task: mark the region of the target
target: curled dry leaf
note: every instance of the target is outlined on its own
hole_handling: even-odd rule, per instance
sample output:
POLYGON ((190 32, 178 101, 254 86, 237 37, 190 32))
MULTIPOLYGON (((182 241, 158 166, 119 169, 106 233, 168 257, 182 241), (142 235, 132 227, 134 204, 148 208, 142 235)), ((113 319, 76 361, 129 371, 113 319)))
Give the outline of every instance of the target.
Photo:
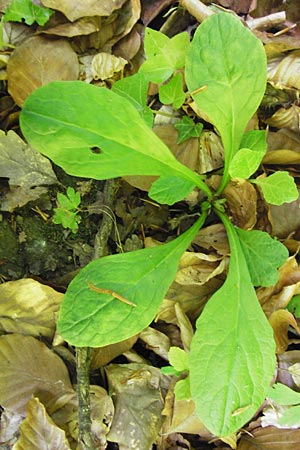
POLYGON ((198 173, 203 174, 217 169, 223 166, 224 154, 224 150, 220 139, 214 132, 208 131, 203 131, 200 136, 199 141, 199 164, 197 168, 198 173))
POLYGON ((270 317, 269 322, 273 329, 275 342, 276 342, 276 353, 279 354, 283 353, 287 349, 289 341, 288 336, 288 332, 290 325, 300 334, 300 331, 296 321, 293 315, 287 310, 280 309, 273 312, 270 317))
POLYGON ((279 279, 275 286, 264 288, 258 288, 256 292, 261 305, 267 317, 270 317, 273 312, 282 309, 286 308, 293 296, 299 293, 300 279, 300 273, 298 264, 296 258, 293 256, 287 259, 287 260, 279 270, 279 279))
POLYGON ((224 272, 226 265, 224 257, 213 255, 207 255, 203 253, 185 252, 181 257, 175 279, 176 283, 183 285, 198 285, 200 286, 207 283, 211 279, 224 272))
POLYGON ((45 405, 52 400, 65 394, 72 393, 73 389, 69 377, 67 369, 61 359, 47 348, 45 344, 30 336, 25 336, 17 334, 8 334, 0 337, 0 364, 1 368, 0 377, 0 402, 3 407, 9 410, 24 414, 28 400, 34 395, 38 396, 45 405))
POLYGON ((255 189, 253 185, 247 181, 242 179, 233 179, 229 183, 224 190, 223 194, 227 201, 227 204, 233 217, 233 223, 241 228, 248 230, 251 230, 254 226, 256 222, 256 216, 257 194, 255 189))
POLYGON ((27 278, 0 284, 0 294, 1 298, 0 311, 0 331, 8 333, 17 333, 29 335, 37 337, 43 336, 49 339, 53 338, 56 327, 55 317, 58 312, 64 294, 57 292, 49 286, 43 285, 34 280, 27 278))
POLYGON ((114 74, 123 71, 125 66, 129 62, 121 57, 118 57, 108 53, 99 53, 93 57, 91 64, 91 70, 94 80, 105 80, 114 76, 114 74))
POLYGON ((82 17, 93 16, 109 16, 117 9, 122 7, 126 0, 102 0, 101 2, 93 0, 77 0, 75 6, 73 0, 42 0, 42 4, 47 7, 56 10, 61 11, 70 21, 74 21, 82 17))
POLYGON ((269 60, 268 65, 268 81, 272 83, 277 87, 282 88, 293 88, 300 89, 299 69, 300 63, 300 51, 296 50, 283 57, 281 56, 269 60))
POLYGON ((94 349, 93 354, 91 365, 91 369, 94 370, 104 366, 114 359, 122 354, 127 351, 130 350, 137 340, 139 336, 133 336, 133 337, 117 343, 94 349))
POLYGON ((69 22, 64 16, 60 16, 53 24, 51 20, 49 25, 43 28, 39 33, 51 35, 67 37, 71 38, 71 37, 87 35, 97 32, 99 32, 99 18, 95 17, 84 17, 79 19, 74 22, 69 22))
POLYGON ((142 331, 139 335, 139 339, 140 339, 146 344, 146 348, 151 350, 167 361, 168 361, 168 352, 171 346, 169 337, 165 334, 151 327, 147 327, 146 329, 142 331))
MULTIPOLYGON (((300 132, 300 107, 294 104, 287 108, 281 108, 276 111, 271 117, 265 120, 266 123, 271 126, 277 128, 285 128, 289 129, 298 133, 300 132)), ((300 65, 300 58, 299 63, 300 65)))
POLYGON ((20 426, 21 436, 13 448, 13 450, 38 450, 70 450, 70 446, 64 431, 57 427, 47 413, 42 403, 37 398, 33 398, 28 401, 26 410, 27 414, 25 419, 20 426))
POLYGON ((39 87, 52 81, 63 80, 77 80, 79 72, 79 66, 77 56, 69 43, 64 40, 59 40, 53 41, 41 36, 35 36, 27 40, 16 49, 11 56, 7 65, 8 85, 8 91, 19 106, 22 106, 27 96, 39 87))
POLYGON ((177 318, 178 326, 180 330, 180 334, 183 347, 186 352, 190 351, 190 346, 194 332, 192 325, 187 315, 183 312, 181 307, 179 303, 175 303, 175 313, 177 318))

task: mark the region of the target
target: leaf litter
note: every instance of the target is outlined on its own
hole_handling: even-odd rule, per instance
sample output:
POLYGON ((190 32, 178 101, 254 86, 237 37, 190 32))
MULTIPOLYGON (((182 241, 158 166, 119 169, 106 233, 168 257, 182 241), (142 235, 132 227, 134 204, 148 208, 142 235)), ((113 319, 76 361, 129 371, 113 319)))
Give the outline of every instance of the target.
MULTIPOLYGON (((153 443, 160 449, 174 448, 176 442, 183 443, 175 448, 200 448, 199 434, 206 448, 229 448, 218 441, 213 444, 213 437, 198 419, 193 401, 174 399, 174 383, 156 368, 165 365, 168 346, 178 345, 188 351, 194 324, 209 297, 223 284, 228 269, 229 249, 223 225, 216 223, 205 227, 196 236, 193 249, 182 256, 175 280, 166 294, 155 322, 138 337, 107 347, 104 356, 101 350, 95 349, 93 370, 105 365, 109 388, 101 377, 96 378, 100 385, 107 387, 111 396, 100 386, 92 387, 92 423, 95 441, 100 448, 110 448, 110 442, 117 442, 120 449, 150 449, 153 443), (118 356, 123 363, 108 364, 118 356)), ((76 397, 74 389, 74 357, 72 349, 64 346, 56 332, 56 318, 63 294, 31 278, 30 269, 25 279, 16 280, 4 271, 3 281, 13 279, 1 285, 0 324, 1 328, 0 347, 1 370, 0 381, 0 402, 4 409, 1 420, 1 442, 8 442, 9 448, 26 449, 32 432, 41 439, 30 443, 30 448, 74 449, 78 430, 76 397), (16 431, 13 435, 8 435, 11 427, 16 431)), ((163 22, 170 35, 169 20, 161 15, 161 10, 172 5, 167 1, 150 2, 128 1, 94 3, 86 1, 70 1, 42 0, 41 5, 55 10, 49 22, 34 28, 10 22, 4 24, 4 44, 15 45, 14 51, 8 46, 9 60, 4 65, 3 80, 7 80, 8 91, 16 104, 21 106, 29 93, 51 80, 78 79, 113 85, 123 71, 125 77, 134 73, 143 60, 143 28, 138 20, 147 25, 156 19, 163 22), (90 58, 79 71, 79 61, 86 56, 90 58), (96 65, 92 71, 93 59, 98 55, 103 55, 96 65)), ((300 43, 298 26, 276 36, 263 28, 255 32, 265 44, 268 60, 268 83, 276 89, 275 97, 265 98, 264 103, 253 119, 254 129, 260 123, 271 126, 268 136, 269 147, 264 159, 265 167, 276 174, 276 167, 285 166, 295 177, 299 177, 299 136, 297 94, 297 71, 300 43)), ((40 201, 47 193, 49 185, 59 184, 49 162, 20 140, 12 130, 2 136, 1 177, 8 181, 1 199, 1 210, 12 218, 22 216, 21 206, 38 204, 45 208, 45 201, 40 201)), ((277 379, 293 388, 297 384, 292 375, 300 360, 298 349, 299 320, 285 308, 300 291, 300 271, 296 256, 286 257, 275 286, 263 287, 263 281, 258 281, 258 298, 274 330, 279 362, 277 379)), ((299 249, 299 201, 277 206, 269 205, 251 183, 236 180, 226 188, 225 195, 234 223, 243 229, 259 229, 275 235, 286 243, 287 248, 295 255, 299 249)), ((118 222, 123 241, 145 224, 147 233, 159 240, 166 240, 174 228, 185 226, 185 207, 173 212, 168 210, 158 225, 153 222, 151 208, 142 203, 146 195, 123 183, 119 197, 118 222)), ((196 132, 181 144, 174 125, 155 126, 157 133, 180 161, 199 173, 213 171, 222 166, 222 149, 217 135, 210 129, 198 136, 196 132)), ((278 428, 278 417, 266 419, 267 405, 262 419, 258 414, 238 435, 239 441, 227 439, 230 447, 242 450, 262 448, 270 450, 295 449, 300 442, 299 427, 278 428)), ((270 13, 268 1, 261 1, 257 6, 250 0, 239 2, 216 2, 250 19, 262 19, 270 13)), ((286 18, 278 27, 279 31, 300 20, 295 0, 286 6, 286 18)), ((49 281, 59 290, 66 285, 66 279, 52 278, 42 273, 42 281, 49 281)), ((147 192, 152 184, 140 176, 130 183, 147 192)), ((5 130, 16 129, 14 112, 8 112, 5 130)), ((277 2, 272 11, 281 11, 281 2, 277 2)), ((3 12, 9 2, 0 2, 0 8, 3 12)), ((180 11, 170 11, 170 18, 175 14, 180 18, 180 11)), ((3 269, 9 255, 0 260, 3 269)), ((195 24, 194 14, 189 14, 190 23, 195 24)), ((54 210, 48 198, 48 212, 54 210)), ((183 2, 189 13, 188 1, 183 2)), ((88 219, 96 217, 90 212, 88 219)), ((145 99, 141 109, 147 106, 145 99)))

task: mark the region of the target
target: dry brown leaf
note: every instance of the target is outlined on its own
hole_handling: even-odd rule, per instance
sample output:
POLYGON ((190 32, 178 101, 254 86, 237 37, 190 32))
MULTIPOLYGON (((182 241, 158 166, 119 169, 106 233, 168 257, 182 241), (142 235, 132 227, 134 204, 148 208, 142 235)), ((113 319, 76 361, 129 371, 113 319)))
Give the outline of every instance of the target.
POLYGON ((288 330, 291 325, 299 334, 300 332, 297 323, 293 315, 287 310, 280 309, 273 312, 269 320, 271 326, 272 326, 274 334, 274 338, 276 343, 276 353, 279 354, 283 353, 287 349, 289 341, 288 336, 288 330))
POLYGON ((142 331, 139 335, 139 339, 140 339, 146 344, 146 348, 151 350, 167 361, 168 361, 168 352, 170 348, 171 344, 170 345, 170 340, 167 335, 151 327, 147 327, 146 329, 142 331))
POLYGON ((182 285, 198 285, 200 286, 207 283, 211 279, 223 273, 226 267, 226 262, 224 258, 220 256, 214 255, 207 255, 203 253, 185 252, 180 259, 178 268, 175 279, 175 282, 182 285))
POLYGON ((79 72, 79 65, 77 56, 69 43, 64 40, 50 40, 43 36, 34 36, 26 41, 15 49, 9 60, 7 68, 8 80, 8 91, 19 106, 21 107, 27 96, 39 87, 52 81, 63 80, 77 80, 79 72))
POLYGON ((131 349, 137 340, 139 336, 133 336, 133 337, 117 343, 109 345, 99 348, 95 348, 93 354, 91 365, 91 369, 94 370, 104 366, 118 356, 131 349))
POLYGON ((215 224, 201 229, 198 233, 193 242, 195 244, 205 249, 210 251, 215 250, 219 254, 223 256, 228 255, 230 251, 229 246, 227 235, 223 224, 215 224))
POLYGON ((171 422, 168 428, 164 428, 164 433, 175 433, 173 432, 183 433, 200 434, 202 438, 210 440, 213 436, 207 429, 204 425, 200 420, 197 414, 194 401, 192 399, 184 400, 176 400, 175 398, 173 407, 171 412, 167 412, 164 408, 163 415, 171 414, 171 422))
POLYGON ((289 371, 289 367, 300 363, 300 350, 289 350, 279 355, 278 356, 278 365, 277 376, 276 381, 286 385, 292 389, 297 390, 296 385, 290 372, 289 371))
POLYGON ((0 295, 1 299, 0 308, 0 331, 8 333, 16 333, 29 335, 37 337, 43 336, 50 339, 54 336, 56 325, 55 317, 58 312, 63 296, 63 294, 56 291, 50 287, 42 284, 34 280, 27 278, 0 284, 0 295))
POLYGON ((291 52, 286 56, 281 56, 268 60, 268 81, 280 88, 293 88, 300 89, 299 71, 300 59, 300 50, 296 50, 291 52))
POLYGON ((13 411, 9 411, 4 409, 1 414, 0 438, 1 445, 5 445, 10 449, 17 440, 18 432, 21 423, 24 419, 24 415, 21 415, 13 411))
POLYGON ((110 389, 113 393, 113 398, 116 410, 111 429, 108 435, 108 440, 118 443, 120 450, 144 450, 149 449, 157 437, 161 426, 162 419, 161 414, 163 406, 163 400, 162 391, 167 390, 167 378, 163 376, 160 370, 151 366, 140 364, 133 364, 121 365, 111 364, 106 369, 106 373, 108 378, 110 389))
MULTIPOLYGON (((286 128, 298 133, 300 132, 300 107, 294 104, 287 108, 281 108, 276 111, 271 117, 265 120, 266 123, 271 126, 277 128, 286 128)), ((300 58, 299 63, 300 65, 300 58)))
POLYGON ((45 34, 57 36, 69 37, 69 38, 77 36, 88 35, 99 31, 99 18, 95 17, 84 17, 79 19, 74 22, 70 22, 63 16, 59 16, 59 20, 54 23, 50 20, 48 27, 44 27, 40 32, 41 34, 45 34))
POLYGON ((202 174, 218 169, 224 165, 224 150, 220 139, 214 132, 210 131, 203 131, 200 136, 199 141, 199 163, 197 169, 198 173, 202 174))
POLYGON ((237 450, 295 450, 299 448, 300 438, 300 429, 279 429, 275 427, 258 428, 252 431, 251 430, 251 435, 245 434, 242 437, 238 445, 237 450))
POLYGON ((28 401, 26 410, 27 414, 26 418, 20 426, 21 436, 17 442, 13 447, 13 450, 70 450, 70 446, 63 430, 57 427, 47 413, 44 406, 39 401, 37 398, 33 398, 28 401))
POLYGON ((120 56, 128 61, 130 61, 136 55, 139 50, 141 46, 142 40, 141 35, 139 31, 139 26, 135 25, 129 34, 120 40, 114 47, 114 53, 116 56, 120 56))
POLYGON ((45 344, 32 337, 15 334, 0 336, 0 404, 6 409, 17 412, 21 414, 25 413, 26 405, 29 399, 34 395, 39 397, 46 405, 49 400, 67 393, 72 393, 73 389, 70 381, 68 372, 66 367, 60 358, 47 348, 45 344))
POLYGON ((229 208, 231 216, 232 215, 234 224, 242 228, 247 230, 251 230, 254 226, 256 222, 256 214, 257 194, 255 189, 252 184, 245 180, 239 179, 233 179, 226 187, 223 192, 224 196, 227 201, 227 205, 229 208))
MULTIPOLYGON (((98 448, 105 448, 106 440, 106 436, 110 428, 110 427, 114 413, 114 408, 111 397, 108 394, 101 386, 91 385, 90 388, 91 412, 91 427, 95 444, 100 446, 98 448)), ((57 401, 47 409, 56 425, 65 431, 70 443, 77 442, 78 434, 78 400, 76 392, 73 391, 72 396, 68 396, 67 401, 61 401, 61 398, 57 398, 57 401)))
POLYGON ((55 10, 61 11, 70 21, 74 21, 82 17, 93 16, 109 16, 117 9, 121 8, 126 1, 127 0, 113 0, 115 1, 107 0, 98 1, 92 0, 77 0, 74 5, 74 0, 42 0, 41 3, 45 6, 55 10))
POLYGON ((183 347, 186 352, 190 351, 190 346, 194 333, 194 331, 191 323, 188 317, 183 311, 179 303, 175 303, 175 307, 174 307, 179 329, 180 329, 180 334, 183 347))
POLYGON ((298 199, 292 202, 288 203, 284 203, 281 205, 269 205, 269 210, 268 217, 270 222, 272 226, 272 233, 279 238, 284 239, 290 236, 295 236, 299 241, 300 237, 299 233, 300 231, 300 197, 298 199))

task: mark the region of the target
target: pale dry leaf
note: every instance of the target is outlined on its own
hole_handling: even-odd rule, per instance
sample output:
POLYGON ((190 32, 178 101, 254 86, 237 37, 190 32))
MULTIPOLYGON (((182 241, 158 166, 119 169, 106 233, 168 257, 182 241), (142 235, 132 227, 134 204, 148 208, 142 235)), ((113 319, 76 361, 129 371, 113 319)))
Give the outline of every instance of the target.
POLYGON ((119 356, 125 352, 131 349, 137 340, 139 336, 133 336, 133 337, 117 343, 94 349, 93 354, 91 365, 91 369, 94 370, 103 367, 115 358, 119 356))
POLYGON ((25 413, 26 405, 29 399, 35 394, 44 402, 62 395, 73 391, 66 366, 64 364, 60 358, 47 348, 45 344, 30 336, 25 336, 18 334, 9 334, 0 337, 0 364, 1 368, 0 377, 0 402, 3 407, 11 411, 15 411, 21 414, 25 413))
POLYGON ((290 373, 295 384, 299 389, 300 385, 300 363, 298 363, 291 365, 288 369, 289 373, 290 373))
POLYGON ((56 176, 48 159, 43 156, 37 151, 33 149, 22 140, 12 129, 6 135, 4 131, 0 130, 0 177, 9 178, 9 184, 12 186, 21 186, 29 188, 36 186, 53 184, 57 182, 56 176))
POLYGON ((203 174, 217 169, 224 166, 224 150, 220 139, 214 132, 208 131, 203 131, 200 136, 199 141, 199 164, 197 170, 198 173, 203 174))
POLYGON ((213 436, 207 429, 204 425, 200 420, 198 416, 196 411, 194 402, 192 399, 182 400, 178 400, 177 401, 175 397, 174 401, 172 413, 172 419, 170 424, 168 428, 163 431, 170 434, 175 432, 180 433, 201 434, 202 438, 211 439, 213 436))
POLYGON ((0 329, 2 333, 18 333, 38 337, 42 336, 52 340, 56 327, 56 322, 55 318, 59 310, 63 296, 63 294, 56 291, 50 287, 42 284, 32 279, 27 278, 0 284, 0 295, 1 299, 0 308, 0 329))
POLYGON ((171 345, 169 337, 165 334, 151 327, 147 327, 146 329, 142 331, 139 335, 139 339, 140 339, 146 344, 146 348, 151 350, 167 361, 168 361, 168 353, 171 345))
POLYGON ((190 349, 190 345, 193 337, 194 331, 191 323, 188 317, 184 312, 181 307, 179 303, 175 303, 175 307, 174 308, 178 323, 178 326, 180 330, 180 334, 183 347, 187 353, 190 349))
POLYGON ((300 71, 300 50, 296 50, 291 52, 285 56, 280 56, 272 59, 268 61, 268 66, 267 73, 268 81, 280 88, 293 88, 300 89, 300 81, 299 77, 300 71))
POLYGON ((137 364, 120 365, 112 364, 106 368, 106 372, 109 383, 110 389, 113 393, 113 398, 116 410, 111 429, 108 435, 108 440, 118 443, 120 450, 148 450, 157 437, 161 426, 162 417, 163 401, 162 391, 167 389, 167 378, 163 376, 160 370, 149 365, 137 364))
POLYGON ((13 411, 9 411, 4 409, 1 414, 0 438, 1 444, 6 444, 10 449, 15 442, 16 442, 19 428, 21 423, 24 419, 24 415, 19 414, 13 411))
POLYGON ((207 283, 211 279, 218 275, 222 274, 226 267, 226 262, 224 257, 217 255, 207 255, 204 253, 189 252, 185 252, 180 259, 178 268, 175 279, 176 283, 183 285, 198 285, 200 286, 207 283))
POLYGON ((60 16, 58 21, 54 23, 49 24, 49 27, 45 28, 44 26, 40 33, 50 35, 67 37, 71 38, 71 37, 87 35, 97 32, 99 32, 100 28, 99 18, 95 17, 84 17, 79 19, 74 22, 68 21, 64 16, 60 16))
POLYGON ((121 8, 126 1, 127 0, 103 0, 100 2, 96 0, 77 0, 75 4, 73 0, 42 0, 41 3, 45 6, 52 9, 60 11, 72 22, 79 18, 83 17, 92 16, 109 16, 117 9, 121 8))
MULTIPOLYGON (((300 133, 300 107, 294 104, 287 108, 281 108, 276 111, 271 117, 265 120, 266 123, 271 126, 277 128, 286 128, 298 133, 300 133)), ((300 68, 300 63, 299 66, 300 68)))
POLYGON ((299 382, 299 386, 295 382, 292 375, 289 371, 289 367, 295 366, 298 373, 298 366, 300 359, 300 350, 289 350, 279 355, 278 356, 278 368, 276 381, 286 385, 295 391, 300 386, 300 376, 298 381, 298 375, 296 375, 296 381, 299 382))
POLYGON ((287 349, 289 341, 288 338, 288 330, 291 325, 299 334, 300 332, 297 322, 292 314, 288 311, 283 309, 278 310, 273 312, 270 317, 269 322, 273 329, 275 342, 276 342, 276 353, 278 354, 282 353, 287 349))
POLYGON ((105 80, 114 76, 114 74, 124 70, 124 66, 129 62, 121 57, 115 56, 111 54, 102 52, 94 56, 91 63, 91 70, 94 80, 105 80))
POLYGON ((15 445, 14 445, 12 450, 37 450, 70 450, 71 448, 65 435, 65 432, 56 426, 53 421, 47 413, 43 404, 36 398, 32 398, 28 402, 26 410, 27 414, 25 419, 20 426, 21 436, 15 445))
POLYGON ((227 235, 223 224, 213 224, 200 230, 194 240, 193 243, 209 251, 209 252, 214 251, 223 256, 228 255, 230 251, 229 246, 227 235))
POLYGON ((62 39, 53 41, 44 36, 34 36, 26 41, 15 49, 9 60, 7 67, 8 83, 8 91, 18 105, 22 106, 27 96, 39 87, 44 85, 52 81, 65 80, 77 80, 79 72, 79 65, 77 56, 68 41, 62 39))

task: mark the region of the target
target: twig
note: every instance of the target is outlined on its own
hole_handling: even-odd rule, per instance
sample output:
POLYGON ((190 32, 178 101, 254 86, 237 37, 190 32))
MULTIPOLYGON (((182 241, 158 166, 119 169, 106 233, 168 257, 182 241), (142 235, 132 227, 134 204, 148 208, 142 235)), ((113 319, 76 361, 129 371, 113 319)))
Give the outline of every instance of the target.
POLYGON ((92 436, 91 428, 90 405, 89 372, 93 349, 89 347, 76 347, 77 382, 78 410, 78 421, 79 425, 77 450, 95 450, 94 442, 92 436))
POLYGON ((180 2, 181 6, 185 8, 191 15, 195 17, 197 21, 201 23, 202 22, 207 18, 212 15, 215 14, 212 10, 199 0, 180 0, 180 2))
POLYGON ((276 13, 270 14, 266 16, 247 20, 246 22, 248 26, 251 30, 264 30, 269 29, 277 25, 284 23, 286 19, 286 15, 285 11, 281 11, 276 13))
MULTIPOLYGON (((94 259, 101 258, 99 257, 104 256, 107 252, 106 250, 107 242, 111 233, 113 222, 112 218, 108 214, 103 214, 102 222, 100 227, 95 237, 94 248, 94 259)), ((115 200, 115 196, 117 191, 119 187, 119 181, 116 179, 111 179, 106 181, 104 189, 104 205, 109 208, 112 209, 115 200)))

